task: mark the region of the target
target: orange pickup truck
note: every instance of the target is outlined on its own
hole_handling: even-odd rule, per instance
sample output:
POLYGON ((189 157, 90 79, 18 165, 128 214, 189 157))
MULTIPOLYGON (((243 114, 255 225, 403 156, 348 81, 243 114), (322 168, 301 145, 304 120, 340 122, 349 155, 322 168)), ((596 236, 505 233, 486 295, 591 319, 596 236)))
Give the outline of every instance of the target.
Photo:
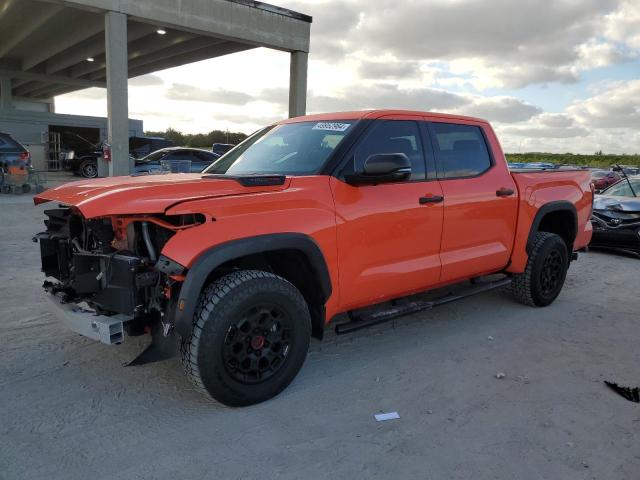
POLYGON ((560 294, 569 264, 590 241, 593 193, 587 171, 509 171, 493 128, 484 120, 433 113, 382 110, 315 115, 286 120, 258 131, 199 174, 146 175, 78 181, 36 195, 35 204, 54 200, 59 206, 46 211, 46 230, 35 237, 40 244, 45 289, 73 330, 106 343, 121 343, 124 335, 151 334, 152 346, 132 363, 143 363, 179 352, 186 370, 196 387, 227 405, 249 405, 275 396, 291 382, 305 361, 311 336, 321 338, 326 324, 342 312, 352 321, 337 325, 338 334, 496 287, 507 287, 522 304, 547 306, 560 294), (458 294, 425 302, 405 297, 455 283, 469 285, 458 294))

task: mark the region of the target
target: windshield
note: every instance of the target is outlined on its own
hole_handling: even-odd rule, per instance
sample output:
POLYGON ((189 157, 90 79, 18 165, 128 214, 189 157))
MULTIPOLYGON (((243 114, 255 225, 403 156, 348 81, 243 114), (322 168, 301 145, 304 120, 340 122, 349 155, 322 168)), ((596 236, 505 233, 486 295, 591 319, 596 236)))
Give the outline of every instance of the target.
POLYGON ((310 175, 318 173, 331 154, 351 130, 355 121, 343 121, 304 122, 285 124, 268 127, 254 134, 237 147, 223 156, 202 173, 210 174, 226 174, 231 175, 254 174, 310 175))
POLYGON ((592 178, 603 178, 607 176, 608 176, 609 172, 605 171, 596 171, 591 173, 592 178))
MULTIPOLYGON (((602 192, 604 195, 617 196, 622 196, 635 197, 629 186, 628 182, 624 179, 607 189, 602 192)), ((636 195, 640 194, 640 178, 629 179, 629 180, 636 194, 636 195)))

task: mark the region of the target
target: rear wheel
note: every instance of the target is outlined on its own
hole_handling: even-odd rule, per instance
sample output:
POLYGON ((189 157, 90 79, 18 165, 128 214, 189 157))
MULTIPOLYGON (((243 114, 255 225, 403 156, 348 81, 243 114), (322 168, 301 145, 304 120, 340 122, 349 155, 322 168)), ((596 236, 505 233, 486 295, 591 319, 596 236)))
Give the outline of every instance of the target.
POLYGON ((540 232, 536 234, 524 274, 514 275, 510 289, 513 296, 522 303, 532 306, 546 306, 552 303, 558 296, 564 284, 568 267, 568 254, 567 247, 563 239, 556 234, 545 232, 540 232))
POLYGON ((232 273, 217 280, 203 291, 194 318, 191 336, 182 342, 181 351, 182 362, 187 374, 198 389, 227 405, 242 406, 262 402, 280 393, 295 377, 305 360, 310 342, 311 320, 306 302, 298 290, 289 281, 265 271, 245 270, 232 273))
POLYGON ((95 159, 88 159, 84 161, 80 164, 79 171, 82 176, 86 178, 96 178, 98 174, 97 163, 95 159))

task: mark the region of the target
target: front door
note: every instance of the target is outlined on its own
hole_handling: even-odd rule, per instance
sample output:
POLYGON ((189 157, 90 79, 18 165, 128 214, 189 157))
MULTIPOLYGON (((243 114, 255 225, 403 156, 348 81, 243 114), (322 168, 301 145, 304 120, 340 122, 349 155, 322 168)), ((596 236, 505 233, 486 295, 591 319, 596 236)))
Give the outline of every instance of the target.
POLYGON ((341 308, 347 310, 405 295, 423 290, 437 283, 440 276, 440 263, 439 254, 443 216, 442 193, 434 172, 426 173, 425 151, 417 118, 402 116, 376 119, 348 157, 348 163, 340 178, 331 178, 331 184, 336 207, 341 308), (381 153, 405 153, 412 162, 412 178, 403 182, 361 186, 352 186, 342 181, 343 175, 361 171, 366 157, 381 153))

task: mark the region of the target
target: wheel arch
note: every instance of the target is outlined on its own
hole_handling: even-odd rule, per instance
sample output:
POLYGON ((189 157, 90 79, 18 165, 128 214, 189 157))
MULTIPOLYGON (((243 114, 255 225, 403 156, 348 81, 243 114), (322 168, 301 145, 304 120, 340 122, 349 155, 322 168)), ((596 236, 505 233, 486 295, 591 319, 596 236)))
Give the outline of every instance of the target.
POLYGON ((255 236, 231 241, 211 247, 199 256, 187 273, 179 294, 178 306, 175 310, 174 323, 177 332, 183 337, 189 336, 193 318, 201 292, 208 283, 234 269, 255 268, 269 270, 289 281, 300 290, 309 306, 312 322, 312 332, 314 337, 321 338, 324 327, 324 306, 332 292, 331 279, 323 253, 317 243, 308 235, 297 233, 281 233, 255 236))
POLYGON ((576 207, 571 202, 565 201, 554 201, 546 204, 540 207, 533 220, 527 241, 526 248, 527 254, 530 255, 534 244, 536 234, 539 232, 547 232, 559 235, 565 242, 570 257, 578 230, 578 219, 576 207))

